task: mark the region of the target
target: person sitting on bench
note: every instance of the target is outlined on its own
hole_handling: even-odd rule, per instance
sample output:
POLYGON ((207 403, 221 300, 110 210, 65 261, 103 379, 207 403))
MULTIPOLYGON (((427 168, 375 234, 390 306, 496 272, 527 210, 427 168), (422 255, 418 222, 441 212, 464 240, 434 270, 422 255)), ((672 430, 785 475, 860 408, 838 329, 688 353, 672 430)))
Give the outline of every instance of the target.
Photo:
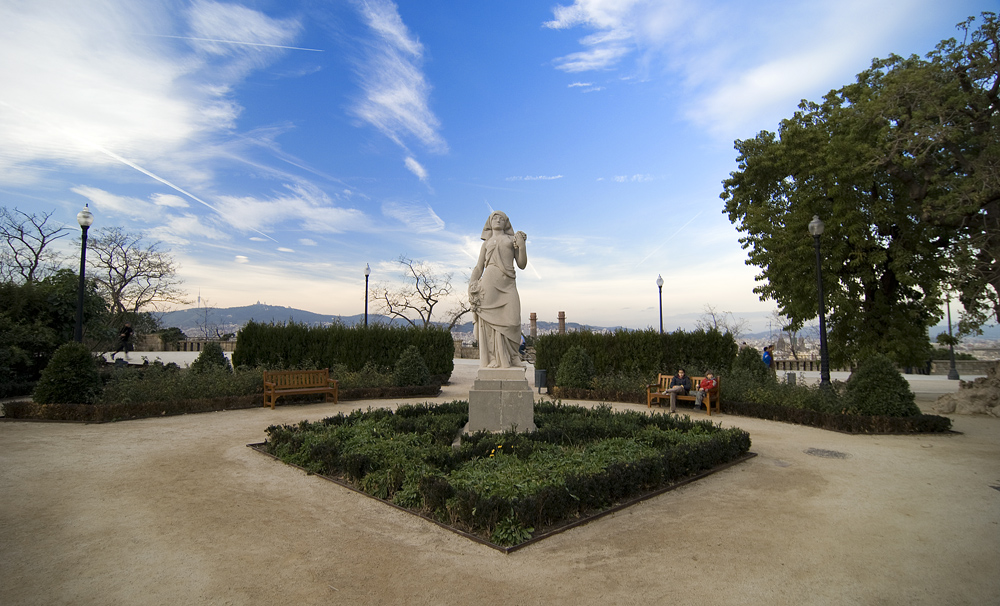
POLYGON ((677 394, 687 395, 692 387, 691 379, 687 377, 684 369, 678 369, 677 374, 672 377, 667 389, 663 392, 670 394, 670 413, 676 413, 677 394))
POLYGON ((702 401, 707 391, 715 388, 718 384, 712 372, 707 372, 705 378, 702 379, 696 392, 696 396, 694 408, 696 410, 700 410, 701 408, 702 401))

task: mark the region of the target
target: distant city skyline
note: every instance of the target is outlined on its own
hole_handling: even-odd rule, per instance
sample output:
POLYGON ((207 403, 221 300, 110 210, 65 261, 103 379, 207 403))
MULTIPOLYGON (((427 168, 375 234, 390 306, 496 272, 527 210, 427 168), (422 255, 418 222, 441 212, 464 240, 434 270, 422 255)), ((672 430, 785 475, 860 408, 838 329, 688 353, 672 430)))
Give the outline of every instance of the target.
MULTIPOLYGON (((399 256, 427 261, 461 291, 477 258, 482 227, 491 209, 503 210, 527 236, 529 266, 517 276, 523 312, 554 319, 560 310, 579 324, 643 328, 659 326, 657 276, 662 274, 664 329, 692 328, 707 304, 749 321, 753 332, 764 330, 775 305, 754 295, 756 268, 746 266, 737 231, 722 213, 721 183, 736 167, 733 142, 777 127, 798 105, 849 83, 877 57, 929 53, 940 40, 958 35, 954 24, 996 7, 995 0, 900 0, 748 3, 644 0, 470 3, 371 0, 334 3, 267 0, 227 3, 204 0, 109 0, 99 3, 46 0, 0 3, 0 191, 3 206, 52 215, 78 235, 75 214, 87 203, 95 215, 92 238, 104 227, 120 226, 163 242, 179 263, 184 290, 222 308, 260 301, 335 315, 351 316, 364 310, 366 264, 371 266, 371 285, 399 279, 399 256)), ((71 237, 58 242, 68 259, 79 258, 71 237)))

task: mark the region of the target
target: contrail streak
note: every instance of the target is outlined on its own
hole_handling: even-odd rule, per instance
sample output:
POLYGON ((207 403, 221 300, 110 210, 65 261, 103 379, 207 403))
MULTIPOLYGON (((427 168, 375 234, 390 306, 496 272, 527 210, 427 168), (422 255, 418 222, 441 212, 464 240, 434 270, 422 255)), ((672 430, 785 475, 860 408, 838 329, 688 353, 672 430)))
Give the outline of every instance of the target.
POLYGON ((150 34, 141 34, 148 37, 155 37, 209 42, 242 45, 293 50, 307 51, 312 52, 326 52, 322 49, 317 49, 298 47, 251 42, 232 40, 210 39, 205 38, 181 36, 150 34))
POLYGON ((634 266, 637 268, 641 265, 658 251, 665 245, 666 241, 672 238, 678 234, 701 214, 704 211, 700 211, 695 215, 687 222, 667 238, 657 247, 650 253, 634 266))
MULTIPOLYGON (((17 111, 46 125, 59 131, 68 137, 93 148, 102 153, 138 171, 209 208, 222 217, 227 217, 224 213, 205 201, 165 179, 111 151, 85 138, 70 132, 42 118, 32 115, 28 112, 0 100, 0 105, 17 111)), ((277 243, 277 240, 265 233, 253 228, 249 229, 277 243)))

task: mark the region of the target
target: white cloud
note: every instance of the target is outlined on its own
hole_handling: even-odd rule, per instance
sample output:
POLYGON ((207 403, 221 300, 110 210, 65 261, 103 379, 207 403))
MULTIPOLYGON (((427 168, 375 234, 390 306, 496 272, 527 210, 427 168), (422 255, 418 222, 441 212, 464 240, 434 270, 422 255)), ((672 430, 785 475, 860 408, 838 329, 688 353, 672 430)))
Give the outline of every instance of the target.
POLYGON ((164 206, 176 208, 186 208, 190 206, 187 201, 179 196, 168 194, 160 194, 158 193, 151 196, 151 201, 158 206, 164 206))
POLYGON ((942 14, 945 6, 932 0, 888 0, 873 4, 864 0, 847 0, 835 3, 767 4, 728 3, 720 7, 688 0, 578 0, 553 8, 554 19, 543 24, 547 27, 564 30, 578 28, 591 33, 578 40, 582 49, 553 59, 555 68, 572 73, 620 68, 630 71, 642 81, 657 80, 665 71, 679 75, 687 106, 681 109, 690 120, 725 138, 772 123, 794 109, 800 98, 821 96, 828 82, 849 83, 856 73, 868 67, 870 59, 893 51, 890 41, 902 37, 916 24, 942 14))
POLYGON ((408 230, 420 233, 438 232, 444 229, 445 223, 429 206, 418 204, 412 204, 397 202, 387 202, 382 205, 382 214, 402 222, 408 230))
POLYGON ((386 0, 374 0, 358 4, 361 15, 376 38, 365 46, 365 56, 356 71, 361 81, 362 95, 353 109, 353 113, 405 149, 407 139, 413 137, 433 152, 447 152, 447 145, 438 132, 439 121, 427 105, 430 89, 421 68, 424 47, 409 31, 399 15, 395 4, 386 0))
POLYGON ((277 250, 281 252, 290 253, 294 253, 295 251, 296 250, 290 248, 284 247, 278 247, 277 250))
POLYGON ((148 221, 160 215, 160 211, 151 203, 138 198, 116 195, 98 188, 87 186, 76 186, 70 190, 88 199, 98 213, 106 213, 111 216, 123 215, 133 219, 148 221))
POLYGON ((507 181, 522 181, 551 180, 555 180, 562 179, 564 175, 560 175, 548 176, 540 175, 538 176, 515 176, 506 178, 507 181))
POLYGON ((40 178, 34 166, 53 161, 90 172, 122 169, 123 158, 157 172, 167 166, 172 179, 190 183, 210 177, 212 168, 202 154, 208 140, 233 128, 241 107, 232 99, 232 90, 251 70, 272 61, 282 50, 168 38, 164 34, 219 36, 237 42, 289 42, 300 27, 296 20, 274 20, 261 13, 235 5, 200 1, 181 11, 168 0, 152 0, 139 4, 126 0, 107 0, 98 3, 55 0, 38 0, 26 3, 5 3, 0 12, 0 80, 4 83, 0 112, 0 174, 19 174, 40 178))
POLYGON ((578 87, 589 87, 593 86, 593 83, 587 82, 575 82, 568 85, 569 88, 578 87))
POLYGON ((425 168, 417 161, 411 157, 406 157, 404 162, 407 169, 411 171, 421 181, 427 181, 428 177, 428 174, 425 168))
POLYGON ((246 264, 249 263, 249 258, 243 255, 236 255, 234 259, 236 263, 242 264, 246 264))
MULTIPOLYGON (((219 196, 213 201, 227 223, 242 231, 258 230, 266 233, 284 225, 315 232, 328 233, 341 233, 349 231, 368 231, 372 228, 368 219, 361 210, 336 207, 322 191, 303 184, 293 186, 286 186, 288 193, 267 198, 247 196, 219 196)), ((260 241, 259 237, 250 239, 260 241)))
POLYGON ((646 174, 637 174, 629 176, 615 176, 613 179, 614 181, 619 183, 636 182, 646 182, 654 180, 653 176, 646 174))
POLYGON ((304 246, 316 246, 319 244, 314 240, 306 238, 302 238, 297 241, 304 246))

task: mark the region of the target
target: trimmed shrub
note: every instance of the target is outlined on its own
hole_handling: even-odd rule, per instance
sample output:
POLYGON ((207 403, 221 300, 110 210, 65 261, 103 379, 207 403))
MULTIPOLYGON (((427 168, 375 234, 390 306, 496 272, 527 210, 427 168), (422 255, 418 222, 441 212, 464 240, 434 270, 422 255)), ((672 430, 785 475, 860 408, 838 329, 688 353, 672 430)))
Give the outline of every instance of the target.
POLYGON ((915 416, 922 414, 915 403, 915 398, 906 380, 899 372, 892 361, 884 355, 875 355, 859 361, 858 367, 847 381, 844 400, 848 413, 864 415, 877 415, 899 417, 915 416))
POLYGON ((407 386, 422 386, 427 385, 430 381, 430 374, 426 364, 420 354, 416 346, 411 345, 405 349, 395 364, 393 375, 393 381, 395 385, 400 387, 407 386))
POLYGON ((535 407, 536 433, 482 431, 463 435, 460 448, 452 448, 453 440, 467 421, 467 403, 458 401, 438 406, 402 406, 394 412, 386 409, 358 410, 319 421, 267 427, 268 438, 262 449, 283 461, 340 481, 368 494, 414 510, 453 527, 501 545, 518 545, 538 533, 558 528, 613 505, 633 499, 744 456, 751 446, 749 434, 738 428, 723 428, 707 422, 632 411, 615 412, 608 406, 589 408, 539 402, 535 407))
POLYGON ((69 342, 59 347, 56 351, 47 367, 42 371, 40 379, 33 395, 33 400, 38 404, 65 403, 91 404, 101 395, 102 384, 98 370, 96 360, 85 345, 75 342, 69 342))
POLYGON ((745 347, 740 349, 733 363, 733 370, 740 370, 745 372, 745 377, 751 380, 762 384, 776 382, 775 374, 771 372, 763 361, 761 352, 752 347, 745 347))
POLYGON ((271 369, 294 369, 309 365, 315 368, 332 368, 341 364, 349 371, 360 371, 369 361, 379 368, 392 368, 404 350, 411 345, 416 346, 429 370, 432 380, 441 383, 447 382, 454 368, 454 341, 449 331, 438 327, 428 328, 398 327, 376 324, 365 327, 361 326, 349 327, 339 324, 323 327, 310 327, 297 323, 282 324, 249 322, 238 332, 236 347, 232 359, 235 366, 261 366, 271 369))
POLYGON ((584 348, 579 346, 573 346, 565 353, 560 362, 556 378, 556 385, 563 387, 586 389, 590 388, 595 374, 594 365, 590 356, 584 348))
POLYGON ((190 370, 196 373, 203 372, 211 368, 217 368, 232 372, 232 366, 222 350, 221 346, 218 342, 208 341, 204 346, 196 359, 190 366, 190 370))
POLYGON ((951 419, 937 415, 920 415, 900 417, 884 416, 871 416, 792 408, 775 404, 736 401, 726 403, 726 413, 774 421, 804 425, 832 431, 861 434, 891 434, 942 433, 950 431, 952 424, 951 419))
POLYGON ((538 337, 535 344, 536 353, 535 368, 547 370, 550 387, 555 384, 561 363, 567 351, 574 346, 582 347, 593 360, 595 375, 601 377, 622 373, 656 378, 656 373, 671 372, 680 366, 690 370, 690 374, 698 374, 710 369, 719 374, 730 368, 737 354, 738 347, 732 335, 714 330, 678 331, 662 334, 652 329, 640 331, 620 329, 609 333, 597 333, 584 330, 565 334, 551 334, 538 337))

